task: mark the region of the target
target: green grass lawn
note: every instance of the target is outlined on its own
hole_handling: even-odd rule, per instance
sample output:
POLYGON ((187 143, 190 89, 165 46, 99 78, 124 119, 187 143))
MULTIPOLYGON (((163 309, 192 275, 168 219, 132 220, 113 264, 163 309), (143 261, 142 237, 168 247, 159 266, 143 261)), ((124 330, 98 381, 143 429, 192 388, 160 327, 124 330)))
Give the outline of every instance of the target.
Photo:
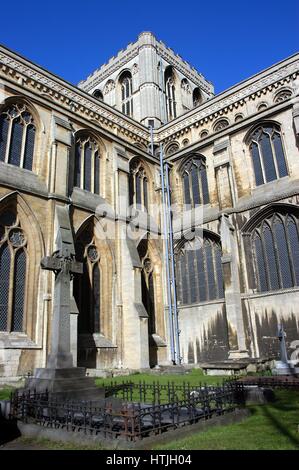
POLYGON ((192 385, 206 384, 209 385, 222 384, 223 379, 228 378, 227 376, 212 376, 204 375, 200 369, 191 369, 189 373, 183 374, 165 374, 157 375, 145 373, 140 373, 132 374, 128 376, 122 376, 111 378, 101 379, 103 378, 96 378, 96 384, 100 386, 101 384, 108 385, 112 382, 115 383, 119 383, 128 381, 136 383, 142 382, 149 383, 158 382, 161 384, 166 384, 169 382, 173 382, 176 384, 181 384, 189 382, 192 385))
POLYGON ((0 390, 0 400, 5 400, 10 399, 11 392, 15 389, 11 387, 6 387, 1 389, 0 390))
POLYGON ((161 446, 157 445, 152 449, 184 450, 194 450, 198 449, 211 450, 299 450, 299 393, 295 391, 290 391, 280 390, 275 392, 277 398, 275 402, 264 405, 253 405, 249 406, 251 415, 243 421, 239 423, 222 426, 216 426, 203 432, 192 433, 192 426, 190 426, 190 437, 185 438, 168 443, 161 446))
MULTIPOLYGON (((161 445, 157 444, 151 449, 187 450, 199 449, 212 450, 299 450, 299 392, 283 390, 275 391, 276 398, 274 402, 264 405, 249 405, 250 415, 241 422, 229 425, 215 426, 203 431, 194 432, 190 426, 190 436, 161 445)), ((193 385, 205 384, 212 385, 222 382, 224 376, 205 376, 199 369, 194 369, 188 374, 180 375, 176 374, 170 375, 135 374, 128 376, 123 376, 111 379, 96 379, 97 386, 110 384, 112 380, 117 383, 125 381, 152 383, 158 381, 161 385, 171 381, 179 385, 186 381, 193 385)), ((36 446, 40 445, 44 448, 59 449, 86 449, 75 444, 51 443, 44 441, 40 443, 36 440, 36 446)), ((0 399, 10 398, 11 388, 0 389, 0 399)))

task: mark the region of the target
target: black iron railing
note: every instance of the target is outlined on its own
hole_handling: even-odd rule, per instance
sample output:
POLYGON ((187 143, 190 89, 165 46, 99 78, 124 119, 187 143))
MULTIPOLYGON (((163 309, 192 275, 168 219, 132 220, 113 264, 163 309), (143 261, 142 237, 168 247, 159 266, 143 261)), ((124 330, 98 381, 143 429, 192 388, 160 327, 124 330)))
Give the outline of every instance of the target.
POLYGON ((40 394, 32 392, 15 392, 11 398, 11 417, 27 423, 34 423, 46 427, 57 428, 89 434, 98 434, 104 437, 121 438, 134 441, 148 436, 157 434, 189 424, 195 423, 202 419, 208 419, 234 410, 238 403, 243 386, 236 381, 230 381, 220 386, 212 387, 201 385, 195 387, 188 384, 178 385, 172 384, 133 384, 129 382, 122 384, 113 384, 105 386, 106 390, 114 398, 107 398, 99 403, 83 401, 60 401, 53 395, 46 393, 40 394))

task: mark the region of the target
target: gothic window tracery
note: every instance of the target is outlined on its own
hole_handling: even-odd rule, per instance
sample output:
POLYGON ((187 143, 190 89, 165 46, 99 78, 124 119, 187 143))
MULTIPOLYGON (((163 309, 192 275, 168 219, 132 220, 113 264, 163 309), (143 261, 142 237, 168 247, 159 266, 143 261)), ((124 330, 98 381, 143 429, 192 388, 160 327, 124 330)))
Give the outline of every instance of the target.
POLYGON ((288 99, 292 96, 292 92, 289 90, 281 90, 275 97, 275 98, 274 102, 277 103, 282 102, 288 99))
POLYGON ((249 143, 254 170, 256 185, 260 185, 288 175, 285 156, 283 146, 280 129, 278 125, 268 124, 260 126, 253 131, 250 136, 249 143))
POLYGON ((166 68, 165 73, 165 88, 166 100, 167 120, 169 121, 177 117, 176 108, 175 83, 175 79, 172 67, 171 68, 170 66, 166 68))
POLYGON ((123 73, 120 79, 121 90, 122 112, 128 116, 133 116, 133 106, 132 77, 130 72, 127 72, 123 73))
POLYGON ((191 205, 192 209, 197 205, 209 203, 209 194, 207 176, 205 162, 203 157, 195 157, 186 162, 183 168, 182 172, 184 195, 184 201, 186 205, 191 205))
POLYGON ((76 139, 75 154, 75 173, 74 184, 75 186, 95 194, 100 194, 100 156, 99 147, 96 141, 91 136, 85 135, 81 135, 76 139))
POLYGON ((191 241, 187 241, 178 251, 176 257, 176 268, 177 288, 178 298, 181 304, 186 305, 201 302, 209 301, 217 299, 222 299, 224 295, 223 279, 221 259, 222 255, 220 243, 214 238, 204 235, 204 238, 196 237, 191 241))
POLYGON ((12 210, 5 210, 0 216, 0 331, 15 332, 22 332, 24 328, 25 301, 26 291, 27 250, 27 241, 26 236, 20 225, 19 217, 12 210))
POLYGON ((142 162, 138 160, 134 160, 130 165, 130 175, 129 180, 130 186, 129 190, 130 198, 130 205, 140 206, 148 210, 149 196, 148 192, 149 186, 149 182, 148 177, 142 162))
POLYGON ((34 149, 36 129, 33 117, 26 106, 23 104, 14 104, 3 111, 0 116, 0 161, 24 168, 31 171, 33 164, 34 149))
POLYGON ((76 253, 77 259, 83 262, 83 274, 74 280, 74 294, 79 310, 78 326, 80 334, 87 334, 100 333, 101 329, 101 281, 100 258, 100 254, 95 242, 95 240, 91 230, 85 230, 78 238, 76 242, 76 253))
POLYGON ((220 120, 215 124, 214 128, 214 132, 218 132, 224 129, 224 128, 228 127, 229 123, 226 119, 222 119, 220 120))
POLYGON ((251 236, 252 248, 254 255, 254 262, 257 281, 258 291, 262 292, 293 287, 299 285, 299 233, 298 218, 289 213, 275 213, 265 219, 254 230, 251 236))

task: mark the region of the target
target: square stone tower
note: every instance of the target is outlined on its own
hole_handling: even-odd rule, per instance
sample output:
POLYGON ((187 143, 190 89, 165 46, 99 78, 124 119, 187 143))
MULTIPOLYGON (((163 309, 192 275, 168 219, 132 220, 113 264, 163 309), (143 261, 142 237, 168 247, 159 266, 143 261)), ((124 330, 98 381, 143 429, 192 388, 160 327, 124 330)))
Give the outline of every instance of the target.
POLYGON ((80 88, 145 125, 157 128, 206 101, 214 96, 214 86, 185 61, 162 42, 157 40, 151 32, 142 32, 135 43, 130 43, 125 50, 121 50, 116 56, 111 58, 108 63, 103 65, 84 80, 79 83, 80 88))

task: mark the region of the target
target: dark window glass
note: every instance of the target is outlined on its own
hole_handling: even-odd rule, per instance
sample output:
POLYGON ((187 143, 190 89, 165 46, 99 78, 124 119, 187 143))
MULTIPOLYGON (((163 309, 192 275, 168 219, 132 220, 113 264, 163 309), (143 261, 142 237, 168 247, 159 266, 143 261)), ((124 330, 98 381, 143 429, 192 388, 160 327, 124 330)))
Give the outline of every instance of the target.
POLYGON ((134 175, 131 173, 130 172, 129 179, 129 202, 130 206, 133 205, 134 201, 134 175))
POLYGON ((198 282, 199 290, 199 300, 202 301, 206 301, 207 299, 207 295, 206 278, 204 262, 203 250, 201 247, 200 249, 196 251, 197 269, 198 282))
POLYGON ((5 157, 7 142, 9 123, 9 122, 5 115, 1 115, 3 116, 0 116, 0 161, 5 161, 5 157))
POLYGON ((191 174, 192 186, 193 203, 193 207, 195 207, 195 205, 199 205, 201 202, 200 197, 199 184, 198 173, 198 169, 196 165, 193 165, 191 174))
POLYGON ((143 183, 144 202, 144 206, 147 211, 148 209, 148 196, 147 183, 147 179, 144 178, 143 183))
POLYGON ((93 317, 94 333, 99 333, 100 331, 100 271, 97 263, 96 263, 93 269, 93 317))
POLYGON ((5 245, 1 247, 0 252, 0 331, 6 331, 8 327, 8 306, 9 292, 10 270, 11 259, 10 254, 10 249, 6 243, 5 245))
POLYGON ((186 263, 187 257, 185 256, 181 256, 180 261, 182 280, 183 305, 184 304, 188 304, 189 302, 190 297, 189 294, 189 290, 188 273, 186 263))
POLYGON ((140 205, 141 203, 141 178, 138 174, 136 177, 136 204, 140 205))
POLYGON ((183 182, 184 192, 185 204, 190 204, 194 207, 200 204, 205 204, 209 202, 209 197, 207 177, 206 169, 203 164, 201 160, 197 158, 192 162, 187 162, 185 171, 183 174, 183 182), (190 179, 191 181, 191 188, 190 185, 190 179))
POLYGON ((75 148, 75 185, 76 187, 80 187, 81 185, 81 145, 78 143, 75 148))
POLYGON ((195 266, 194 268, 195 257, 194 255, 196 252, 192 250, 189 250, 185 253, 187 254, 189 278, 190 294, 190 299, 191 303, 195 303, 198 299, 197 286, 197 281, 195 275, 195 266))
POLYGON ((251 137, 251 145, 250 145, 254 169, 256 184, 257 185, 272 181, 276 179, 287 175, 287 168, 279 127, 276 125, 271 126, 269 125, 264 127, 260 127, 254 131, 251 137))
POLYGON ((100 159, 98 153, 96 152, 94 157, 95 159, 95 168, 94 173, 95 171, 94 178, 94 190, 95 194, 100 194, 100 159))
POLYGON ((218 289, 218 298, 222 298, 224 297, 223 278, 222 264, 221 257, 221 250, 219 246, 217 244, 215 247, 215 257, 216 273, 218 289))
POLYGON ((74 295, 78 305, 80 305, 79 309, 78 326, 79 333, 92 333, 92 327, 90 324, 90 316, 91 306, 90 301, 91 285, 88 270, 87 263, 85 259, 83 266, 83 274, 79 277, 77 275, 77 282, 76 289, 74 289, 74 295))
POLYGON ((269 226, 266 223, 264 226, 264 237, 265 251, 267 260, 270 283, 271 289, 274 290, 279 288, 279 282, 277 265, 275 253, 275 249, 274 245, 272 232, 269 226))
POLYGON ((298 232, 295 221, 291 218, 288 218, 287 229, 289 241, 289 244, 291 249, 293 266, 294 266, 295 281, 295 285, 299 285, 299 241, 298 232))
POLYGON ((262 171, 261 163, 260 161, 260 157, 258 145, 254 142, 253 142, 251 146, 252 156, 254 169, 256 184, 257 186, 263 184, 264 182, 262 171))
POLYGON ((15 262, 14 285, 13 307, 12 314, 12 331, 22 332, 23 328, 24 304, 25 289, 26 273, 26 255, 24 250, 20 248, 17 252, 15 256, 15 262))
POLYGON ((263 292, 268 290, 267 279, 266 269, 261 239, 259 235, 256 234, 254 239, 255 247, 255 253, 258 272, 259 284, 259 290, 263 292))
POLYGON ((177 298, 180 303, 184 302, 183 301, 182 294, 182 284, 181 279, 182 281, 181 266, 181 261, 179 255, 176 259, 175 270, 176 276, 176 280, 177 298))
POLYGON ((153 275, 154 274, 150 273, 148 279, 148 283, 149 303, 148 313, 149 315, 149 333, 152 334, 156 333, 155 314, 155 310, 154 289, 154 284, 153 275))
POLYGON ((270 138, 268 134, 263 133, 260 142, 263 159, 266 181, 269 182, 275 180, 277 177, 274 163, 273 154, 271 146, 270 138))
POLYGON ((197 239, 186 246, 184 251, 179 255, 176 261, 178 278, 177 281, 179 296, 183 304, 202 302, 224 297, 224 292, 221 257, 221 248, 215 241, 205 238, 203 246, 201 240, 197 239), (200 242, 200 248, 197 248, 199 244, 200 242), (196 249, 189 248, 191 247, 196 249))
POLYGON ((277 248, 278 255, 279 259, 280 270, 282 285, 283 288, 291 287, 293 284, 290 261, 289 256, 286 237, 285 230, 282 221, 278 219, 275 220, 274 229, 275 237, 277 248))
POLYGON ((91 191, 91 166, 92 150, 89 144, 87 143, 85 144, 84 161, 84 189, 87 191, 91 191))
POLYGON ((20 166, 21 153, 22 145, 22 140, 24 127, 22 123, 21 123, 19 119, 15 119, 13 122, 12 129, 11 140, 9 152, 8 163, 18 166, 20 166))
POLYGON ((202 195, 204 205, 209 203, 209 196, 208 185, 206 168, 202 168, 200 173, 201 175, 202 191, 202 195))
POLYGON ((216 298, 216 291, 215 276, 215 272, 213 264, 213 254, 211 245, 209 242, 205 244, 206 263, 207 269, 208 281, 208 285, 209 299, 212 300, 216 298))
POLYGON ((282 146, 281 138, 279 134, 275 132, 272 138, 276 156, 277 168, 278 166, 279 177, 283 177, 288 175, 287 170, 285 158, 282 146))
POLYGON ((189 174, 185 173, 184 176, 184 190, 185 200, 185 204, 190 205, 191 203, 190 193, 189 180, 189 174))
POLYGON ((24 155, 24 162, 23 167, 28 170, 32 170, 33 160, 34 147, 35 137, 35 127, 31 125, 28 125, 27 128, 26 139, 24 155))

